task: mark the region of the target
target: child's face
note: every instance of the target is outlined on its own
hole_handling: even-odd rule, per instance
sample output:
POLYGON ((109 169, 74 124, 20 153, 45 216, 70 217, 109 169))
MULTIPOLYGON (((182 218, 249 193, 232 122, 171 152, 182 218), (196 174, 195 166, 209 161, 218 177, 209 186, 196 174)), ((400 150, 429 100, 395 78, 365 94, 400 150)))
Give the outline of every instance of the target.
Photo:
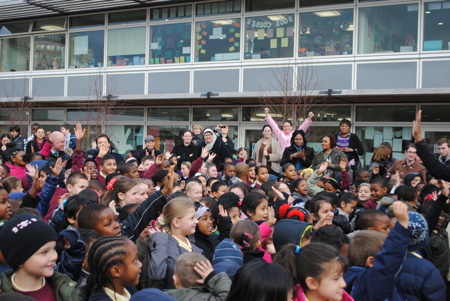
POLYGON ((242 201, 244 197, 244 193, 240 188, 236 187, 233 188, 229 191, 235 194, 239 197, 240 201, 242 201))
POLYGON ((127 241, 125 248, 126 252, 124 260, 124 264, 119 266, 119 268, 121 271, 121 275, 120 279, 123 286, 128 285, 132 285, 134 286, 138 284, 142 265, 138 258, 138 251, 135 243, 131 241, 127 241))
POLYGON ((8 176, 8 174, 7 174, 5 169, 1 166, 0 167, 0 173, 1 179, 6 179, 8 176))
POLYGON ((139 178, 139 174, 138 167, 134 166, 136 167, 132 167, 127 174, 128 174, 128 177, 132 179, 139 178))
POLYGON ((240 219, 241 213, 239 207, 232 207, 227 210, 228 214, 228 215, 231 219, 233 225, 237 223, 242 219, 240 219))
POLYGON ((387 188, 385 187, 383 187, 378 184, 371 184, 370 188, 371 190, 371 197, 377 200, 380 200, 387 192, 387 188))
POLYGON ((83 179, 79 178, 74 185, 69 184, 67 185, 67 189, 69 192, 70 196, 76 195, 80 193, 81 191, 85 189, 89 186, 89 182, 85 179, 83 179))
POLYGON ((217 167, 216 166, 212 166, 209 168, 208 175, 210 177, 217 177, 218 175, 217 167))
POLYGON ((439 183, 437 179, 434 178, 432 179, 427 183, 429 184, 436 185, 434 186, 439 187, 439 183))
POLYGON ((415 188, 416 188, 417 195, 419 196, 420 194, 420 192, 425 185, 426 184, 421 183, 423 184, 417 184, 415 188))
POLYGON ((195 202, 200 202, 200 200, 203 196, 203 190, 201 185, 200 184, 196 184, 191 187, 190 190, 187 191, 187 195, 195 202))
POLYGON ((389 234, 391 226, 391 223, 389 217, 386 215, 376 215, 376 220, 373 225, 373 227, 369 227, 368 229, 371 230, 386 234, 389 234))
POLYGON ((235 166, 229 165, 224 169, 224 175, 229 179, 235 177, 236 173, 235 168, 235 166))
POLYGON ((25 157, 25 153, 24 151, 20 151, 15 155, 16 156, 11 159, 14 164, 14 165, 21 166, 25 166, 26 164, 23 159, 24 155, 25 157))
POLYGON ((289 195, 291 195, 291 192, 287 184, 282 182, 281 181, 278 189, 281 192, 283 192, 289 195))
POLYGON ((253 166, 251 167, 249 167, 248 176, 251 179, 255 179, 256 176, 255 169, 257 167, 253 166))
POLYGON ((417 185, 417 184, 421 182, 421 177, 417 176, 411 181, 411 186, 415 188, 417 185))
POLYGON ((308 194, 307 187, 307 182, 304 180, 303 180, 298 183, 297 187, 295 187, 295 191, 296 191, 301 195, 306 196, 308 194))
POLYGON ((267 182, 269 179, 269 173, 267 169, 265 168, 260 168, 258 171, 258 175, 257 173, 256 178, 261 184, 267 182))
POLYGON ((334 214, 332 210, 332 206, 330 203, 326 202, 321 202, 320 207, 316 215, 317 215, 316 218, 318 220, 322 220, 324 221, 324 225, 331 225, 333 220, 334 214))
POLYGON ((335 193, 337 190, 334 186, 327 182, 324 185, 324 191, 329 192, 335 193))
POLYGON ((189 174, 189 168, 184 164, 182 164, 181 167, 181 176, 187 178, 189 174))
POLYGON ((39 185, 39 189, 42 189, 44 187, 45 181, 47 177, 47 174, 45 172, 41 171, 39 174, 39 179, 38 177, 39 185))
POLYGON ((9 202, 8 194, 6 190, 2 189, 1 191, 0 189, 0 220, 9 219, 10 219, 12 214, 11 205, 9 202))
POLYGON ((369 179, 370 175, 368 171, 363 171, 365 172, 361 172, 358 176, 356 180, 364 181, 364 182, 368 183, 369 181, 369 179))
POLYGON ((352 213, 354 209, 357 204, 357 201, 350 201, 352 202, 345 204, 347 203, 341 202, 341 208, 345 213, 350 214, 352 213))
POLYGON ((294 165, 289 165, 286 169, 283 174, 285 178, 286 181, 292 181, 296 179, 297 177, 297 171, 294 165))
POLYGON ((97 179, 98 171, 97 167, 95 163, 91 161, 89 161, 84 164, 84 168, 88 170, 87 171, 92 179, 97 179))
POLYGON ((147 192, 148 196, 149 196, 155 192, 156 191, 155 186, 152 180, 147 179, 147 188, 148 188, 147 192))
POLYGON ((93 230, 101 236, 106 236, 121 235, 121 228, 120 224, 116 221, 116 218, 113 211, 109 208, 105 208, 98 216, 97 226, 93 230))
POLYGON ((268 200, 266 199, 262 199, 260 203, 256 208, 254 213, 251 213, 247 211, 247 214, 252 220, 257 221, 261 221, 259 220, 266 221, 268 218, 268 200))
POLYGON ((213 223, 210 211, 208 209, 198 221, 198 225, 197 226, 200 232, 201 233, 208 236, 212 234, 213 232, 213 223))
POLYGON ((139 189, 138 185, 135 185, 135 186, 126 192, 124 193, 118 193, 118 197, 120 201, 121 207, 122 207, 128 204, 134 204, 138 203, 138 197, 139 189))
POLYGON ((222 196, 225 192, 226 193, 227 186, 223 185, 224 186, 219 186, 218 191, 212 193, 215 199, 219 199, 221 195, 222 196))
POLYGON ((206 175, 207 169, 205 161, 204 164, 203 162, 199 170, 200 174, 205 175, 206 175))
POLYGON ((54 266, 58 257, 57 253, 55 249, 56 241, 50 241, 45 244, 38 250, 29 258, 25 261, 19 269, 25 272, 28 276, 32 276, 33 278, 42 277, 49 277, 53 276, 54 272, 54 266))
POLYGON ((105 160, 105 161, 100 167, 100 168, 106 176, 107 175, 108 175, 116 172, 117 168, 116 160, 114 159, 107 159, 109 160, 105 160))
POLYGON ((342 300, 342 296, 346 283, 343 277, 343 271, 339 268, 337 263, 333 263, 333 268, 328 270, 320 276, 320 283, 316 293, 320 300, 342 300))
POLYGON ((371 191, 370 187, 365 185, 366 186, 361 186, 358 191, 358 193, 357 195, 359 200, 364 203, 368 201, 371 197, 371 191))
POLYGON ((137 187, 138 187, 137 202, 138 203, 140 204, 148 198, 148 188, 147 184, 138 184, 137 187))
POLYGON ((188 209, 186 214, 181 218, 176 220, 177 225, 174 226, 178 229, 178 233, 181 235, 185 236, 190 235, 195 233, 196 226, 198 223, 198 221, 195 215, 196 211, 194 207, 192 207, 188 209))

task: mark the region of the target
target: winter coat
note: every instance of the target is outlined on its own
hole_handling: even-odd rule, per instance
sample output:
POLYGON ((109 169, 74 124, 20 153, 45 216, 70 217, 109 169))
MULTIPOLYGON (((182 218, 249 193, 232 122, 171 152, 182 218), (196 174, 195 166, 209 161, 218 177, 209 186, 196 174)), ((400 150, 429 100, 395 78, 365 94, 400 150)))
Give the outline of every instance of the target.
MULTIPOLYGON (((218 170, 218 171, 222 171, 224 167, 223 161, 224 163, 225 158, 229 157, 232 158, 232 154, 230 150, 226 144, 224 143, 220 137, 217 137, 212 148, 209 150, 209 154, 215 153, 217 155, 216 156, 213 161, 213 164, 215 164, 218 170)), ((205 142, 200 146, 199 151, 201 151, 201 147, 202 148, 206 146, 206 142, 205 142)), ((209 156, 208 154, 208 157, 204 159, 207 160, 209 156)))
MULTIPOLYGON (((112 147, 110 147, 109 151, 108 149, 108 154, 113 155, 116 160, 117 164, 122 163, 125 161, 122 155, 118 154, 116 149, 112 147)), ((91 158, 95 159, 98 155, 99 151, 98 149, 90 149, 92 150, 88 150, 86 154, 87 154, 87 158, 91 158)))
MULTIPOLYGON (((333 149, 331 155, 331 163, 328 169, 329 173, 330 171, 330 176, 334 178, 340 171, 341 173, 341 169, 339 165, 341 159, 347 159, 347 157, 344 152, 341 151, 336 149, 333 149)), ((311 168, 315 170, 318 169, 322 162, 326 161, 328 157, 331 154, 327 154, 323 151, 319 152, 316 152, 313 160, 311 164, 311 168)), ((348 164, 347 166, 347 171, 348 169, 348 164)))
MULTIPOLYGON (((272 137, 269 143, 265 145, 264 151, 265 149, 266 151, 271 147, 273 152, 269 153, 269 158, 265 157, 261 158, 262 165, 263 165, 267 166, 270 162, 270 169, 274 172, 278 174, 279 174, 280 170, 280 161, 282 157, 282 152, 281 147, 278 141, 272 137)), ((252 152, 252 159, 254 159, 258 163, 260 159, 259 156, 260 149, 263 143, 263 138, 256 143, 256 144, 252 152)))
POLYGON ((178 157, 177 164, 178 169, 181 169, 181 163, 186 161, 191 162, 192 162, 199 157, 200 153, 200 148, 195 145, 192 142, 187 146, 183 143, 176 145, 173 149, 172 154, 178 157))
POLYGON ((427 179, 426 178, 426 168, 420 163, 416 160, 410 165, 406 164, 406 159, 402 160, 397 160, 390 169, 388 173, 395 174, 397 171, 399 176, 403 180, 408 173, 416 172, 421 174, 423 180, 427 179))
MULTIPOLYGON (((285 148, 290 146, 291 140, 291 138, 293 131, 287 134, 279 128, 278 124, 277 124, 270 115, 265 118, 266 122, 271 126, 272 131, 280 144, 281 152, 283 152, 285 148)), ((306 133, 307 129, 308 129, 312 122, 311 120, 307 119, 306 119, 298 129, 302 130, 306 133)))
POLYGON ((166 291, 166 293, 180 301, 222 301, 226 300, 230 290, 231 285, 231 281, 225 272, 221 272, 210 277, 210 274, 205 281, 208 287, 202 286, 198 286, 189 288, 181 289, 170 290, 166 291))
MULTIPOLYGON (((294 296, 293 301, 307 301, 302 288, 298 283, 294 288, 294 296)), ((354 299, 344 290, 342 294, 342 298, 341 301, 354 301, 354 299)))
POLYGON ((50 206, 50 201, 52 197, 56 190, 59 181, 59 177, 53 177, 50 175, 48 175, 45 181, 44 187, 40 193, 40 195, 35 197, 35 198, 31 196, 27 193, 22 201, 20 207, 29 207, 36 208, 42 216, 45 216, 50 206))
MULTIPOLYGON (((349 132, 350 137, 349 138, 349 148, 353 149, 353 152, 344 153, 347 155, 348 161, 351 161, 353 158, 357 164, 359 161, 359 156, 365 155, 364 154, 364 149, 362 144, 359 138, 356 134, 350 133, 349 132)), ((336 139, 338 139, 338 134, 336 134, 336 139)))
POLYGON ((77 230, 71 227, 59 233, 60 237, 65 237, 70 243, 70 248, 64 248, 62 252, 61 259, 59 263, 55 269, 59 272, 65 274, 75 281, 78 281, 81 273, 83 263, 85 256, 85 244, 77 230))
POLYGON ((430 149, 428 144, 421 142, 415 143, 416 147, 417 153, 422 160, 422 162, 425 167, 432 176, 438 179, 441 179, 446 181, 450 181, 450 165, 442 164, 436 157, 430 149))
MULTIPOLYGON (((324 189, 317 186, 318 181, 320 180, 321 176, 317 174, 318 169, 317 171, 316 169, 313 174, 308 178, 307 183, 307 190, 310 195, 314 196, 319 193, 325 190, 324 189)), ((345 189, 349 187, 350 185, 350 177, 347 171, 343 171, 342 174, 341 182, 339 184, 340 189, 345 189)))
MULTIPOLYGON (((80 300, 75 288, 76 282, 72 281, 68 276, 57 272, 54 272, 53 276, 46 278, 52 286, 56 296, 57 301, 76 301, 80 300)), ((3 273, 2 276, 0 285, 0 292, 10 292, 14 291, 12 287, 11 277, 16 271, 11 270, 3 273)))
POLYGON ((291 159, 290 155, 297 153, 297 149, 293 146, 289 146, 284 150, 281 161, 280 160, 280 165, 283 166, 288 163, 292 163, 295 167, 297 163, 299 160, 302 168, 302 169, 307 168, 309 168, 314 158, 314 151, 312 148, 308 147, 304 148, 305 158, 305 160, 303 160, 299 157, 291 159))

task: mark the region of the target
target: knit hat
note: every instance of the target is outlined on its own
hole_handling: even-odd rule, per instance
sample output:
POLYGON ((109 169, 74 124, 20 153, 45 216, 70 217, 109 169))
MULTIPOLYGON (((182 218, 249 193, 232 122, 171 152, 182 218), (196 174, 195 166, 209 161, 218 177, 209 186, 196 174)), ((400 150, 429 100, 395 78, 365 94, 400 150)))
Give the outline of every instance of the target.
POLYGON ((150 289, 144 289, 136 293, 131 296, 130 301, 176 301, 176 299, 170 296, 164 292, 158 289, 152 288, 148 288, 150 289))
POLYGON ((408 212, 409 217, 410 219, 408 223, 408 228, 411 232, 410 236, 410 240, 408 250, 413 251, 419 250, 426 247, 429 238, 428 227, 427 223, 424 217, 420 214, 416 212, 408 212))
POLYGON ((290 219, 281 219, 274 227, 273 238, 273 242, 276 250, 279 251, 285 245, 290 243, 301 246, 301 242, 303 238, 308 231, 312 231, 313 227, 310 223, 304 222, 298 220, 290 219))
POLYGON ((227 238, 222 241, 215 249, 212 264, 214 269, 217 273, 224 272, 232 279, 239 268, 243 266, 243 255, 238 245, 227 238))
POLYGON ((209 211, 209 208, 204 206, 201 206, 197 209, 196 214, 196 218, 199 219, 204 215, 206 211, 209 211))
POLYGON ((56 233, 51 226, 34 216, 29 214, 20 214, 5 223, 0 231, 0 249, 7 263, 15 270, 16 270, 45 244, 51 241, 57 241, 58 238, 56 233))

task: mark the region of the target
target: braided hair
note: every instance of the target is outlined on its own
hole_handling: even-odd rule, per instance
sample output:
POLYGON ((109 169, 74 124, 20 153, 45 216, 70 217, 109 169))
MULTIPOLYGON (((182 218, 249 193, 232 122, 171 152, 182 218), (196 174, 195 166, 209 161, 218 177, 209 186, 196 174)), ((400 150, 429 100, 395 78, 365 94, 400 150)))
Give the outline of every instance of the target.
POLYGON ((86 301, 92 293, 104 287, 108 284, 114 285, 111 280, 110 270, 115 265, 123 265, 126 254, 125 246, 129 240, 128 238, 121 236, 104 236, 97 239, 92 245, 89 251, 88 258, 88 265, 90 270, 90 274, 87 280, 85 291, 86 301))

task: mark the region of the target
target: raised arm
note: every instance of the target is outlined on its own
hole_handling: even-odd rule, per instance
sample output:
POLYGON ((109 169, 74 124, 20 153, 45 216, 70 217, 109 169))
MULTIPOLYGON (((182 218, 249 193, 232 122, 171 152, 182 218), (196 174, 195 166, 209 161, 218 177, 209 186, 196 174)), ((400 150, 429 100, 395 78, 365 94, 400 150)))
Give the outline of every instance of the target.
POLYGON ((306 134, 306 132, 312 123, 312 118, 314 117, 314 113, 313 112, 309 112, 309 114, 306 120, 300 125, 298 129, 301 130, 303 130, 306 134))

